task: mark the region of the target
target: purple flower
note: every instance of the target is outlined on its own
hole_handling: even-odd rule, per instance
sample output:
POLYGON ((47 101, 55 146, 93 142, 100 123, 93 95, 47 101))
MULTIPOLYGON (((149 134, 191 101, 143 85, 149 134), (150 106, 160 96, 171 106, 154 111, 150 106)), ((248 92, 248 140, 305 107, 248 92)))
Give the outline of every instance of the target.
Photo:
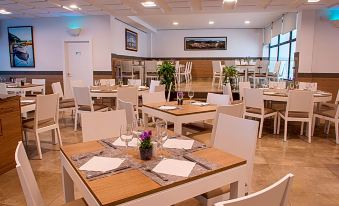
POLYGON ((148 131, 143 131, 140 135, 141 142, 142 141, 149 140, 152 134, 152 132, 150 131, 146 132, 148 131))

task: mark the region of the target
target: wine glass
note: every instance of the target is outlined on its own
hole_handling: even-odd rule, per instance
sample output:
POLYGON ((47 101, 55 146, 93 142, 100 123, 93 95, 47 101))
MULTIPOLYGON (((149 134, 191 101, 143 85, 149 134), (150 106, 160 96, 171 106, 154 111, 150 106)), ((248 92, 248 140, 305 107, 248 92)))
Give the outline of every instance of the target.
POLYGON ((99 86, 99 82, 100 84, 99 80, 95 80, 94 82, 95 86, 99 86))
POLYGON ((128 143, 132 141, 133 137, 133 132, 132 125, 128 124, 126 125, 122 125, 120 129, 120 138, 124 143, 125 141, 126 151, 126 157, 128 156, 127 153, 128 155, 127 151, 128 147, 128 143))
POLYGON ((163 158, 162 152, 163 150, 163 145, 167 139, 168 138, 167 127, 167 122, 163 120, 158 119, 156 122, 157 139, 157 141, 160 147, 160 158, 163 158))
POLYGON ((192 103, 192 99, 194 96, 194 91, 190 90, 188 93, 188 97, 190 98, 190 103, 192 103))
POLYGON ((178 102, 180 105, 183 99, 184 94, 182 93, 184 92, 181 91, 177 92, 177 96, 178 102))

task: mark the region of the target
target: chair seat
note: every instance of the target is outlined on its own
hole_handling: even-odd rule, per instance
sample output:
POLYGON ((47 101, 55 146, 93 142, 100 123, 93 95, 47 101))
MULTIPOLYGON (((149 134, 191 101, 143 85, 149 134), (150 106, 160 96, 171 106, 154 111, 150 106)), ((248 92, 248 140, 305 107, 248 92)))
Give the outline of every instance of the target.
POLYGON ((336 110, 324 110, 326 111, 313 112, 316 114, 332 118, 335 118, 336 110))
POLYGON ((338 106, 338 104, 330 103, 322 103, 321 106, 320 110, 333 110, 337 108, 338 106))
POLYGON ((60 101, 59 107, 60 109, 73 108, 75 107, 75 102, 65 102, 61 103, 60 101))
POLYGON ((83 198, 79 199, 78 199, 67 203, 62 205, 63 206, 87 206, 87 204, 83 198))
POLYGON ((73 98, 68 98, 70 99, 60 99, 60 103, 66 103, 71 102, 75 102, 73 98))
MULTIPOLYGON (((261 114, 261 109, 257 108, 247 108, 246 111, 247 113, 260 114, 261 114)), ((264 113, 265 115, 268 114, 276 112, 275 110, 268 108, 264 108, 264 113)))
MULTIPOLYGON (((288 116, 294 118, 309 118, 308 115, 308 113, 306 112, 292 112, 290 110, 288 116)), ((286 111, 280 111, 280 112, 284 117, 285 115, 286 111)))
POLYGON ((231 102, 231 105, 243 103, 243 101, 241 100, 235 100, 231 102))
MULTIPOLYGON (((102 110, 103 109, 108 108, 107 106, 99 104, 94 104, 93 107, 94 111, 102 110)), ((91 111, 91 107, 89 106, 79 106, 79 110, 86 111, 91 111)))
MULTIPOLYGON (((38 126, 38 128, 42 128, 45 127, 55 124, 54 119, 46 119, 48 120, 43 120, 39 121, 38 126)), ((32 129, 33 129, 34 125, 34 118, 30 118, 32 119, 23 120, 23 128, 32 129)))
POLYGON ((207 199, 210 199, 230 192, 230 185, 226 185, 222 187, 221 187, 206 193, 205 193, 201 195, 207 199))

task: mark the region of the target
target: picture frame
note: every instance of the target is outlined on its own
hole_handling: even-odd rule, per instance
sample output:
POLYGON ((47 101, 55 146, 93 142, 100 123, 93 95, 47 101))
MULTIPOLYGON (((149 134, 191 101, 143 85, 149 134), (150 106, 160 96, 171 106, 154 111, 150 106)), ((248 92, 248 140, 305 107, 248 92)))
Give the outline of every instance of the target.
POLYGON ((192 51, 211 50, 227 50, 227 37, 185 37, 184 40, 184 50, 187 51, 192 51))
POLYGON ((33 35, 33 27, 31 26, 17 26, 13 27, 7 27, 8 35, 9 52, 10 58, 10 65, 12 68, 16 68, 20 67, 25 68, 34 68, 35 66, 34 40, 33 35))
POLYGON ((125 29, 125 48, 126 50, 135 51, 135 52, 138 51, 138 33, 135 32, 128 29, 125 29))

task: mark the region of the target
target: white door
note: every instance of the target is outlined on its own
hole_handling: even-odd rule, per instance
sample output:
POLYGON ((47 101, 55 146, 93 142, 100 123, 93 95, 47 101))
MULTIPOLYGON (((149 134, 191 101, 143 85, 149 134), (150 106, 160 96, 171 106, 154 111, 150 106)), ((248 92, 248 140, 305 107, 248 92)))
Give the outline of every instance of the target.
POLYGON ((66 41, 64 45, 65 51, 65 58, 64 79, 65 97, 69 98, 72 97, 72 93, 70 83, 71 80, 82 80, 87 87, 93 85, 93 79, 92 56, 92 47, 90 41, 66 41))

